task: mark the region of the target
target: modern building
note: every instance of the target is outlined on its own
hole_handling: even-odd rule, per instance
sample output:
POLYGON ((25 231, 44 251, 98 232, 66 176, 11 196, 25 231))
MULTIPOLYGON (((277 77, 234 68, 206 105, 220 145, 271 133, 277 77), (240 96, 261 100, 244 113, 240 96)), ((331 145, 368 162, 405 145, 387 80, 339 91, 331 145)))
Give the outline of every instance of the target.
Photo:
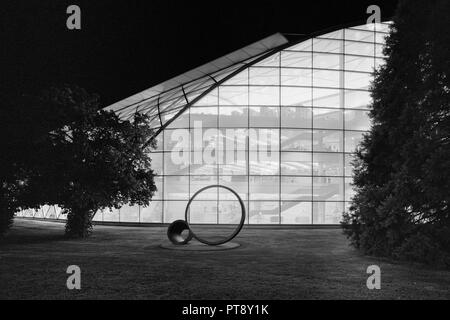
MULTIPOLYGON (((144 112, 151 116, 158 147, 151 154, 158 190, 149 207, 124 207, 119 210, 98 212, 94 220, 111 222, 169 223, 184 217, 185 208, 190 197, 202 187, 218 184, 230 187, 238 193, 246 205, 248 224, 293 225, 333 225, 339 223, 353 193, 351 159, 362 136, 370 127, 367 107, 372 103, 369 91, 374 69, 383 63, 383 45, 389 30, 389 23, 381 23, 346 27, 319 33, 293 41, 288 35, 276 34, 112 105, 107 108, 116 112, 123 119, 130 119, 135 112, 144 112)), ((239 211, 238 202, 225 192, 213 191, 201 195, 191 208, 193 222, 213 224, 233 223, 239 211)), ((46 207, 36 211, 29 211, 21 214, 36 217, 59 218, 57 207, 46 207)))

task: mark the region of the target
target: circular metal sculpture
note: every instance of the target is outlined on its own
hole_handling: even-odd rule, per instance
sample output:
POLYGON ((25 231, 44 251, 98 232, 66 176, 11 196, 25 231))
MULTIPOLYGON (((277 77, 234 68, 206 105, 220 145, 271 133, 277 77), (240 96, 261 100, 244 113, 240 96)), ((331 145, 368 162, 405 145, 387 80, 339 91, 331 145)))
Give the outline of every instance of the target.
POLYGON ((186 244, 193 238, 204 244, 212 246, 216 246, 224 244, 232 240, 238 235, 242 228, 245 222, 245 206, 241 198, 235 191, 228 187, 220 185, 211 185, 201 189, 194 194, 190 199, 186 207, 185 214, 185 220, 178 220, 170 225, 167 233, 169 238, 171 242, 177 245, 182 245, 186 244), (241 216, 240 223, 231 235, 225 239, 218 241, 210 241, 203 239, 195 234, 192 230, 191 226, 189 225, 188 218, 190 206, 197 196, 204 191, 213 188, 220 188, 225 189, 229 191, 238 199, 241 209, 241 216), (185 239, 181 236, 181 232, 187 229, 189 232, 189 236, 185 239))
POLYGON ((193 235, 189 228, 188 224, 183 220, 178 220, 171 223, 167 231, 167 235, 169 239, 173 244, 178 245, 182 245, 186 244, 191 240, 193 235), (186 230, 189 232, 187 237, 183 237, 182 233, 186 230))

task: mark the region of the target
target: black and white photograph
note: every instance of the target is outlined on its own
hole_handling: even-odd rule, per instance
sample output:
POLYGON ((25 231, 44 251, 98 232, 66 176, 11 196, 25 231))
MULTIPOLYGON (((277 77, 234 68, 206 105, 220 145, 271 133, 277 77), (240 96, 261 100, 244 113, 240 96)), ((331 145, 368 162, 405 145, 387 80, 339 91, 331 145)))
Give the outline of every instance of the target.
POLYGON ((145 300, 156 308, 163 307, 169 319, 279 318, 282 311, 281 302, 294 311, 308 301, 355 300, 450 300, 450 0, 333 1, 213 1, 76 0, 4 1, 0 4, 0 300, 145 300))

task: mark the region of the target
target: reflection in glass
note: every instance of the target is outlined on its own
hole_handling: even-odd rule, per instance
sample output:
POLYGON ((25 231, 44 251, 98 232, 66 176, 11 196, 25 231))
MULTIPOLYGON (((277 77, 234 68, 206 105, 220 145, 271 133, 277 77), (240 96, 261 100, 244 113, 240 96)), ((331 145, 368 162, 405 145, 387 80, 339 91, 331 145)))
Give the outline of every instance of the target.
POLYGON ((343 131, 327 130, 313 130, 313 151, 328 152, 343 152, 343 131))
POLYGON ((312 124, 312 108, 294 107, 281 107, 281 126, 285 128, 311 128, 312 124))
POLYGON ((346 111, 345 112, 345 129, 348 130, 362 130, 360 131, 368 130, 369 127, 370 129, 370 122, 369 113, 368 111, 352 110, 348 110, 346 111))
POLYGON ((292 151, 303 152, 312 151, 312 145, 311 141, 312 135, 312 131, 303 129, 281 129, 281 151, 292 151))
POLYGON ((312 106, 311 96, 312 92, 312 88, 290 87, 281 87, 281 104, 284 106, 304 106, 308 107, 312 106))
POLYGON ((258 201, 250 201, 249 222, 251 224, 279 224, 280 222, 279 202, 272 202, 264 201, 266 202, 258 201))
POLYGON ((312 223, 312 203, 305 201, 300 202, 288 201, 283 201, 280 208, 281 214, 281 224, 291 224, 304 225, 308 225, 312 223))
POLYGON ((281 179, 281 200, 295 200, 310 201, 312 200, 311 196, 312 190, 312 177, 293 177, 283 176, 281 179))
POLYGON ((286 152, 281 152, 281 175, 297 175, 312 176, 312 157, 311 153, 286 152))
POLYGON ((313 127, 321 129, 343 129, 343 110, 334 109, 314 108, 313 111, 313 127))
POLYGON ((344 210, 344 202, 313 202, 313 224, 338 224, 342 221, 342 217, 344 210))
POLYGON ((333 154, 327 153, 313 153, 313 176, 343 176, 343 158, 342 154, 338 153, 333 154))
POLYGON ((279 182, 280 184, 279 176, 250 176, 250 180, 249 191, 250 200, 279 200, 279 182))
POLYGON ((279 87, 260 87, 252 86, 254 87, 250 87, 250 97, 249 104, 251 105, 262 106, 279 105, 279 87))
POLYGON ((313 201, 344 201, 344 182, 342 178, 324 177, 315 177, 313 180, 313 201))
POLYGON ((267 86, 271 85, 275 86, 279 85, 280 77, 280 72, 279 68, 262 68, 252 67, 248 70, 250 70, 250 85, 263 85, 261 86, 267 85, 267 86))

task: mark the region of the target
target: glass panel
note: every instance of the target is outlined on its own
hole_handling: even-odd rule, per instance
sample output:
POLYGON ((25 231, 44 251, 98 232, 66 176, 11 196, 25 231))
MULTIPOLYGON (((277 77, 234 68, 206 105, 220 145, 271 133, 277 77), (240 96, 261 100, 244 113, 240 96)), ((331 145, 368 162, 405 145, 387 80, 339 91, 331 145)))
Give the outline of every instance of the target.
POLYGON ((162 214, 163 202, 161 201, 153 201, 146 207, 140 207, 140 222, 147 223, 162 223, 162 214))
POLYGON ((224 81, 223 86, 232 85, 248 85, 248 69, 247 69, 234 76, 225 82, 224 81))
MULTIPOLYGON (((174 121, 167 126, 167 128, 171 129, 172 128, 188 128, 189 126, 189 112, 187 111, 178 116, 174 121)), ((171 119, 173 118, 174 114, 162 114, 161 116, 163 124, 164 123, 165 123, 171 119)))
POLYGON ((343 37, 343 30, 339 30, 337 31, 336 31, 319 36, 319 38, 323 38, 338 39, 342 39, 343 37))
POLYGON ((372 43, 368 43, 352 42, 349 41, 345 42, 345 54, 354 55, 372 56, 373 57, 375 53, 374 50, 374 44, 372 43))
POLYGON ((345 39, 348 40, 358 41, 369 42, 373 43, 374 41, 374 32, 359 30, 349 29, 345 29, 345 39))
MULTIPOLYGON (((236 175, 232 176, 219 176, 219 184, 225 186, 232 188, 241 198, 243 200, 247 200, 248 188, 248 176, 239 176, 236 175)), ((222 202, 222 200, 234 200, 237 198, 233 194, 228 191, 224 189, 219 189, 219 198, 222 202)))
POLYGON ((312 105, 311 99, 312 89, 310 88, 283 87, 282 87, 281 90, 281 96, 282 94, 281 101, 282 105, 287 106, 306 106, 308 107, 312 105))
POLYGON ((247 163, 246 146, 247 134, 246 130, 242 129, 227 129, 225 133, 222 132, 223 138, 223 143, 219 146, 218 155, 218 159, 219 165, 218 170, 219 174, 232 175, 240 175, 247 174, 247 163))
POLYGON ((311 86, 312 76, 311 69, 306 69, 286 68, 282 68, 281 71, 281 85, 288 86, 311 86))
POLYGON ((250 174, 255 175, 274 175, 279 174, 279 152, 277 151, 268 152, 268 151, 261 150, 258 152, 249 151, 250 169, 250 174))
POLYGON ((279 105, 279 87, 250 87, 250 105, 279 105))
POLYGON ((370 95, 370 92, 366 91, 356 91, 346 90, 345 93, 345 107, 351 109, 367 109, 370 104, 371 106, 372 100, 372 99, 370 95))
POLYGON ((218 89, 216 88, 214 89, 195 103, 195 106, 206 106, 217 105, 218 101, 218 89))
POLYGON ((311 153, 284 152, 281 152, 281 175, 301 175, 308 176, 312 175, 312 157, 311 153))
POLYGON ((251 200, 279 200, 279 191, 280 193, 279 187, 280 181, 278 176, 250 176, 249 194, 251 200))
POLYGON ((285 202, 287 201, 281 203, 281 224, 302 224, 307 225, 311 224, 312 212, 312 202, 291 202, 293 201, 285 202))
POLYGON ((313 100, 314 106, 319 107, 340 108, 341 106, 341 100, 342 90, 336 89, 329 89, 313 88, 313 100))
POLYGON ((162 175, 163 173, 163 153, 150 153, 149 155, 151 159, 151 167, 155 174, 162 175))
POLYGON ((379 43, 384 43, 382 44, 386 43, 386 40, 389 35, 384 33, 381 33, 377 32, 375 36, 376 42, 379 43))
POLYGON ((189 177, 185 176, 166 176, 164 179, 164 199, 171 200, 185 200, 189 198, 189 177))
POLYGON ((341 55, 331 54, 318 53, 314 53, 313 57, 314 68, 331 69, 344 69, 341 65, 341 61, 342 57, 341 55))
POLYGON ((241 107, 220 107, 219 112, 219 127, 248 127, 248 107, 239 106, 241 107))
POLYGON ((313 180, 313 200, 318 201, 344 201, 344 178, 319 177, 315 177, 313 180))
POLYGON ((345 72, 345 88, 350 89, 365 89, 363 90, 369 89, 372 79, 373 81, 373 77, 371 74, 365 73, 345 72))
POLYGON ((344 202, 314 202, 313 205, 313 224, 340 224, 344 210, 344 202))
POLYGON ((312 124, 312 108, 285 107, 281 107, 281 123, 282 127, 301 128, 311 128, 312 124))
POLYGON ((280 224, 279 217, 280 219, 279 212, 279 202, 272 202, 250 201, 249 222, 251 224, 280 224))
POLYGON ((313 150, 323 152, 343 152, 343 131, 323 130, 313 130, 313 150))
POLYGON ((341 87, 340 78, 341 73, 339 71, 323 70, 313 70, 313 85, 317 87, 326 87, 337 88, 341 87))
POLYGON ((366 31, 372 31, 372 33, 375 29, 375 23, 369 23, 371 24, 367 24, 356 26, 352 26, 351 29, 361 30, 366 31))
POLYGON ((312 177, 289 177, 283 176, 281 179, 281 200, 295 200, 310 201, 312 200, 311 196, 312 192, 312 177))
POLYGON ((114 209, 110 210, 111 209, 105 209, 103 212, 103 221, 106 222, 119 222, 120 220, 119 210, 118 209, 114 209))
POLYGON ((279 85, 280 77, 280 73, 279 68, 262 68, 250 67, 250 85, 279 85))
MULTIPOLYGON (((191 197, 202 188, 212 185, 218 185, 218 179, 216 175, 212 176, 196 176, 190 175, 190 197, 191 197)), ((204 191, 199 194, 195 199, 198 200, 213 200, 218 201, 218 188, 212 188, 204 191)))
POLYGON ((364 132, 358 132, 346 131, 345 134, 345 152, 351 153, 355 152, 359 144, 362 140, 363 138, 364 132))
POLYGON ((322 39, 318 39, 317 38, 313 39, 313 50, 316 52, 337 53, 343 53, 343 41, 339 40, 322 39))
POLYGON ((323 129, 343 129, 343 111, 336 109, 322 109, 314 108, 313 111, 313 127, 323 129))
POLYGON ((279 127, 280 115, 280 111, 279 107, 250 107, 249 109, 250 123, 250 127, 279 127))
MULTIPOLYGON (((218 201, 209 201, 195 200, 191 202, 189 210, 189 223, 198 224, 218 224, 218 201)), ((214 191, 217 192, 217 190, 214 191)))
POLYGON ((348 110, 346 111, 345 112, 345 129, 348 130, 357 130, 366 131, 370 129, 370 126, 371 122, 369 116, 369 112, 367 111, 353 110, 348 110))
POLYGON ((345 58, 345 70, 356 71, 372 73, 374 70, 374 58, 370 57, 363 57, 346 55, 345 58))
POLYGON ((311 68, 312 62, 312 56, 310 52, 304 52, 286 51, 282 51, 281 54, 281 67, 286 67, 307 68, 311 68))
POLYGON ((139 206, 135 205, 135 206, 124 205, 126 206, 122 206, 120 210, 120 221, 123 222, 139 222, 139 206))
POLYGON ((202 125, 202 127, 215 127, 217 126, 218 116, 218 109, 217 105, 212 107, 194 107, 190 108, 190 126, 194 126, 195 122, 200 122, 202 125))
POLYGON ((255 66, 275 67, 278 67, 280 62, 279 59, 279 53, 277 53, 265 59, 260 62, 256 63, 255 66))
POLYGON ((282 151, 290 151, 305 152, 312 151, 312 130, 292 129, 281 129, 281 147, 282 151))
POLYGON ((313 176, 343 176, 343 155, 341 154, 317 153, 313 153, 313 176))
POLYGON ((258 151, 262 152, 273 151, 279 150, 279 139, 280 129, 257 129, 251 128, 253 129, 249 129, 249 149, 253 151, 258 151))
MULTIPOLYGON (((164 201, 164 223, 171 223, 177 220, 185 220, 185 211, 187 204, 188 201, 164 201)), ((187 197, 184 198, 187 199, 187 197)))
POLYGON ((232 105, 230 106, 237 105, 247 105, 248 103, 248 87, 246 86, 220 86, 219 99, 219 105, 232 105))
MULTIPOLYGON (((195 152, 191 153, 192 160, 191 161, 192 165, 190 166, 190 170, 189 174, 198 175, 212 175, 217 174, 217 153, 216 149, 205 149, 205 152, 195 152)), ((187 173, 182 173, 185 174, 187 173)))
POLYGON ((375 25, 375 29, 377 32, 381 32, 388 33, 390 32, 390 24, 392 23, 376 23, 375 25))
POLYGON ((174 150, 173 152, 166 152, 164 155, 164 173, 167 175, 184 175, 188 174, 189 170, 188 170, 190 162, 190 153, 183 151, 179 152, 174 150))
MULTIPOLYGON (((247 144, 247 140, 248 130, 243 128, 222 128, 219 132, 219 144, 218 142, 219 149, 219 153, 225 151, 244 150, 248 150, 247 144)), ((219 160, 224 159, 226 154, 219 155, 219 160)), ((219 161, 219 163, 224 163, 223 161, 219 161)))
POLYGON ((289 47, 289 50, 296 51, 311 51, 312 47, 312 39, 308 39, 308 40, 302 42, 296 45, 289 47))
POLYGON ((167 151, 177 150, 181 151, 189 151, 189 143, 190 137, 189 130, 187 129, 176 129, 172 130, 165 130, 164 133, 164 150, 167 151))

